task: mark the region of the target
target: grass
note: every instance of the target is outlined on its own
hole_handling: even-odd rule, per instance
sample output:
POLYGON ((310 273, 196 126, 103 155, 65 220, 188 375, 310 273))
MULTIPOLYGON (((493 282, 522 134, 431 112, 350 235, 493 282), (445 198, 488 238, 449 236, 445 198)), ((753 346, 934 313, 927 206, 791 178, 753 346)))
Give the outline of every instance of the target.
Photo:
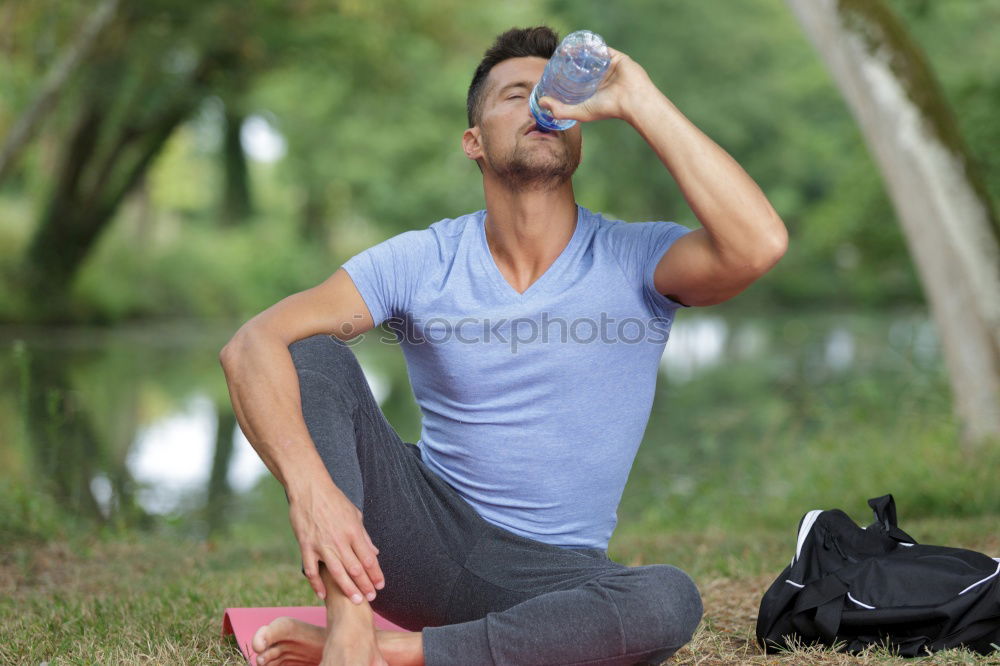
MULTIPOLYGON (((829 321, 813 318, 772 321, 767 329, 772 352, 755 359, 734 359, 682 381, 660 381, 646 435, 631 472, 619 512, 621 521, 608 549, 612 559, 630 565, 670 562, 690 572, 701 588, 707 612, 696 636, 674 659, 681 664, 781 663, 785 664, 1000 663, 1000 653, 987 657, 956 651, 905 662, 884 649, 853 656, 811 647, 765 658, 754 640, 754 625, 760 596, 790 560, 798 518, 810 508, 841 508, 864 525, 871 517, 864 500, 892 491, 903 528, 921 542, 961 546, 1000 556, 1000 486, 996 482, 1000 445, 965 452, 959 444, 946 379, 938 356, 921 352, 921 321, 894 316, 889 331, 843 315, 830 315, 857 335, 857 357, 851 370, 835 371, 821 365, 829 321)), ((40 449, 12 425, 5 435, 20 445, 0 449, 0 465, 12 478, 0 482, 0 664, 243 663, 233 640, 220 635, 222 610, 228 606, 311 605, 317 602, 302 577, 280 485, 270 477, 234 508, 230 535, 207 540, 197 538, 203 528, 189 519, 167 522, 168 531, 139 532, 134 524, 118 532, 93 532, 66 507, 40 493, 30 453, 40 449)), ((213 355, 172 356, 154 346, 157 365, 147 365, 142 356, 107 354, 107 365, 82 366, 74 394, 91 395, 81 387, 102 386, 106 395, 97 415, 122 415, 123 393, 135 385, 134 366, 156 377, 158 395, 185 395, 196 386, 210 393, 202 372, 220 380, 213 355)), ((390 420, 408 442, 419 432, 419 413, 407 396, 406 370, 398 350, 373 343, 365 359, 400 388, 385 406, 390 420)), ((24 396, 13 392, 0 400, 0 422, 23 422, 24 396)), ((18 378, 16 363, 7 374, 18 378)))
MULTIPOLYGON (((300 573, 298 555, 291 535, 265 537, 237 532, 219 539, 197 541, 166 534, 100 536, 83 534, 49 542, 23 541, 2 547, 0 559, 0 663, 7 664, 239 664, 244 663, 232 637, 221 637, 221 615, 226 606, 314 605, 316 600, 300 573)), ((692 574, 703 594, 706 612, 693 641, 674 656, 677 664, 998 664, 1000 657, 954 650, 915 660, 898 658, 882 648, 851 657, 828 649, 803 648, 765 658, 754 639, 754 624, 761 595, 790 557, 793 526, 788 529, 727 533, 717 530, 634 535, 617 539, 610 555, 617 561, 631 565, 665 562, 674 563, 692 574)), ((929 519, 905 525, 917 540, 965 546, 993 554, 1000 553, 1000 535, 995 530, 997 515, 953 520, 929 519)))
POLYGON ((235 543, 197 542, 166 537, 149 536, 131 539, 106 540, 83 538, 34 546, 25 544, 9 550, 3 556, 0 590, 0 631, 6 638, 0 646, 0 664, 140 664, 145 663, 202 664, 244 664, 232 638, 221 638, 222 609, 227 606, 276 605, 312 605, 313 597, 305 586, 294 553, 279 543, 263 546, 248 546, 235 543))

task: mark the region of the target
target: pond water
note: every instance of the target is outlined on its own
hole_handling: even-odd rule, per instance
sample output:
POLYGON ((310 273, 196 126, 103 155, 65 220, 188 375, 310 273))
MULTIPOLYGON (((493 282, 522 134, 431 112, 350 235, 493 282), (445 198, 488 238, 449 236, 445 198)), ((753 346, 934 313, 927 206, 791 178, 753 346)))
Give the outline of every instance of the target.
MULTIPOLYGON (((0 329, 0 481, 6 476, 52 496, 67 513, 96 523, 109 522, 129 527, 156 525, 158 520, 195 521, 207 532, 226 526, 228 511, 240 497, 262 482, 275 483, 235 422, 217 354, 239 324, 206 325, 192 323, 95 330, 0 329)), ((713 419, 725 408, 734 414, 752 412, 770 385, 824 386, 848 375, 916 377, 940 374, 940 353, 932 325, 924 313, 730 316, 704 310, 679 313, 661 361, 656 405, 696 389, 699 395, 722 395, 731 389, 732 377, 756 376, 748 385, 766 388, 739 394, 739 408, 713 404, 713 419)), ((375 396, 404 441, 417 441, 420 420, 399 348, 372 339, 353 346, 375 396)), ((696 408, 671 411, 671 431, 697 439, 701 415, 696 408)))

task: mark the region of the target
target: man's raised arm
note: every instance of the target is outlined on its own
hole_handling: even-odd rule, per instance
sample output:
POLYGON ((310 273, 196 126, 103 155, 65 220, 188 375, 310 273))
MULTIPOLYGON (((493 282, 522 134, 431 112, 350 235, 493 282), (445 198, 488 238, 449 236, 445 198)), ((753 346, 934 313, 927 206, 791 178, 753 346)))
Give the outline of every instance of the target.
POLYGON ((579 105, 566 105, 545 96, 538 103, 549 108, 555 117, 587 121, 613 117, 626 120, 641 134, 675 179, 692 210, 703 226, 677 240, 658 262, 653 282, 660 293, 686 305, 712 305, 733 297, 770 269, 787 250, 788 234, 784 224, 756 183, 729 154, 692 124, 652 82, 643 68, 623 53, 610 48, 613 57, 608 73, 594 96, 579 105))
POLYGON ((323 562, 346 596, 361 604, 358 592, 367 596, 385 583, 376 559, 377 550, 364 528, 360 510, 334 485, 314 445, 303 418, 298 376, 288 347, 291 343, 318 333, 330 333, 345 341, 373 328, 373 319, 349 275, 341 268, 320 285, 287 297, 245 323, 219 353, 236 417, 245 435, 268 468, 283 485, 289 500, 291 524, 302 551, 303 567, 312 587, 322 599, 327 592, 319 574, 319 561, 323 562))

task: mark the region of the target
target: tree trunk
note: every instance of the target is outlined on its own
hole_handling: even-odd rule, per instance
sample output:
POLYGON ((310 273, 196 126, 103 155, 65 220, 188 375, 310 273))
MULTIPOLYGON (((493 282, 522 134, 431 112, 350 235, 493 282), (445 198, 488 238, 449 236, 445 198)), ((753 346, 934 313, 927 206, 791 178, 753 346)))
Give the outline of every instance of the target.
POLYGON ((1000 227, 982 180, 958 132, 954 118, 922 52, 883 0, 786 0, 827 65, 855 117, 882 174, 922 282, 941 343, 952 386, 954 405, 966 444, 979 444, 992 437, 1000 441, 1000 227))
POLYGON ((105 522, 105 517, 91 489, 91 481, 105 455, 102 444, 96 436, 90 416, 70 382, 65 358, 28 351, 27 366, 30 380, 26 415, 30 439, 30 449, 33 459, 33 470, 39 489, 50 492, 56 501, 65 508, 67 514, 105 522))
POLYGON ((222 218, 224 223, 231 226, 236 225, 246 220, 253 212, 249 175, 246 155, 243 149, 241 139, 241 128, 246 115, 228 100, 225 104, 222 158, 224 162, 224 183, 222 207, 222 218))
POLYGON ((146 170, 174 130, 193 110, 192 100, 183 100, 160 113, 150 126, 138 128, 126 124, 111 128, 106 127, 109 115, 98 100, 94 99, 85 108, 73 131, 47 207, 28 249, 26 273, 34 311, 43 318, 50 319, 61 312, 69 285, 102 231, 111 220, 121 201, 146 170), (111 151, 98 151, 99 136, 114 133, 111 151), (85 179, 90 185, 89 190, 84 184, 85 179))
POLYGON ((208 481, 205 509, 208 534, 216 534, 225 528, 228 520, 227 512, 230 508, 231 490, 228 480, 228 474, 234 451, 233 439, 237 422, 230 404, 216 404, 217 424, 213 461, 208 481))
POLYGON ((309 181, 302 189, 302 202, 300 206, 300 235, 302 239, 311 242, 323 241, 326 230, 325 220, 327 216, 327 203, 321 187, 316 183, 309 181))
POLYGON ((0 149, 0 182, 2 182, 11 169, 18 156, 44 118, 55 106, 71 75, 85 60, 103 30, 112 23, 116 13, 119 0, 105 0, 91 14, 74 41, 48 71, 36 96, 28 108, 19 118, 0 149))

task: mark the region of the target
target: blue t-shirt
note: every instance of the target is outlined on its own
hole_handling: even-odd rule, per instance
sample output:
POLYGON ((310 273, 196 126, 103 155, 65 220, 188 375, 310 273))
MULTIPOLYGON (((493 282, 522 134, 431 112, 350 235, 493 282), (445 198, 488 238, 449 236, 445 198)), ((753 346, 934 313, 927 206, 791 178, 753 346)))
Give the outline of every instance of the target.
POLYGON ((610 219, 579 206, 577 223, 569 243, 544 274, 520 294, 506 281, 494 261, 484 234, 485 210, 433 223, 426 229, 405 231, 355 255, 344 264, 378 326, 385 322, 403 349, 415 398, 423 414, 419 445, 424 463, 457 490, 485 520, 522 536, 564 548, 606 548, 617 522, 617 508, 650 414, 659 363, 676 310, 683 305, 655 291, 653 269, 671 244, 691 229, 677 223, 661 221, 627 223, 610 219))

